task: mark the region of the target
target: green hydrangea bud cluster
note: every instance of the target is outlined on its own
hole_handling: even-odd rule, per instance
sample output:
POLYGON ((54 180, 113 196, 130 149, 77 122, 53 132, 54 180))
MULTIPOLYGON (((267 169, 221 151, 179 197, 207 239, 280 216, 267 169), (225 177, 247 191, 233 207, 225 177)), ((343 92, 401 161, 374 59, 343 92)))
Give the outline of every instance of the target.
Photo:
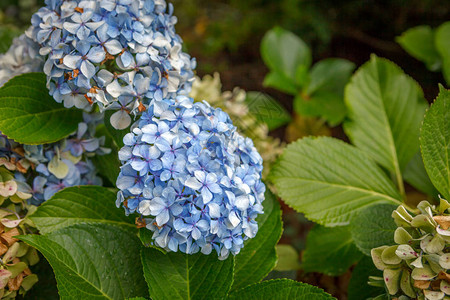
POLYGON ((449 210, 450 204, 442 198, 438 206, 431 205, 428 201, 421 201, 417 207, 420 213, 414 216, 407 211, 404 206, 400 206, 393 212, 392 216, 398 227, 394 234, 394 240, 397 245, 391 246, 382 246, 371 250, 371 255, 375 266, 383 272, 383 278, 371 277, 371 285, 381 284, 386 287, 390 295, 395 296, 400 300, 412 299, 431 300, 450 299, 450 215, 449 210))
POLYGON ((18 187, 21 183, 15 181, 14 177, 3 165, 0 169, 0 299, 14 299, 19 295, 24 295, 38 280, 37 275, 32 273, 29 267, 34 265, 39 262, 39 258, 37 250, 14 237, 34 230, 34 224, 26 217, 36 210, 37 206, 28 205, 26 201, 31 195, 21 192, 18 187))

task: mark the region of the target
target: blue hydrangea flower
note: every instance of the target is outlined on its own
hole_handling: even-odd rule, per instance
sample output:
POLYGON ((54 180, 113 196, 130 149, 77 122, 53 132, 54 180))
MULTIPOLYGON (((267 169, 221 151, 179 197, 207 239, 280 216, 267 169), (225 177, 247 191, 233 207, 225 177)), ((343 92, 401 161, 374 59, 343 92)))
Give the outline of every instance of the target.
POLYGON ((0 166, 3 166, 10 170, 15 172, 14 176, 21 193, 28 196, 32 205, 38 205, 52 197, 55 193, 64 188, 79 185, 102 185, 102 181, 89 157, 93 155, 102 155, 110 152, 110 149, 103 148, 104 138, 95 138, 95 129, 99 123, 103 121, 102 115, 98 114, 84 114, 84 122, 79 123, 77 132, 67 138, 55 143, 42 145, 23 145, 15 142, 0 134, 0 166))
POLYGON ((214 109, 207 103, 193 103, 193 99, 183 96, 179 96, 175 98, 153 99, 147 110, 124 138, 124 146, 119 153, 119 158, 123 163, 117 182, 118 189, 117 205, 124 207, 127 214, 136 213, 141 215, 148 229, 153 231, 154 244, 169 251, 179 251, 190 254, 200 251, 207 255, 214 249, 218 254, 220 259, 225 259, 230 253, 237 254, 243 246, 244 241, 255 236, 258 230, 256 217, 263 212, 262 202, 264 198, 265 187, 261 180, 262 160, 251 140, 238 134, 228 115, 219 109, 214 109))
POLYGON ((40 54, 45 59, 44 71, 48 78, 50 93, 58 102, 63 102, 66 107, 75 106, 88 111, 93 103, 98 103, 101 110, 106 109, 117 110, 110 119, 111 124, 118 129, 128 128, 133 118, 129 114, 136 116, 146 110, 149 104, 149 99, 155 98, 161 100, 165 97, 174 97, 188 94, 193 80, 193 70, 196 64, 187 54, 182 52, 182 39, 175 33, 174 26, 177 20, 173 15, 173 6, 162 0, 45 0, 46 5, 32 16, 32 29, 27 35, 40 45, 40 54))
MULTIPOLYGON (((39 52, 39 45, 24 34, 14 39, 12 44, 8 51, 4 54, 0 54, 0 87, 2 86, 13 77, 26 73, 33 72, 42 72, 44 64, 39 52)), ((49 54, 52 50, 47 50, 49 54)))

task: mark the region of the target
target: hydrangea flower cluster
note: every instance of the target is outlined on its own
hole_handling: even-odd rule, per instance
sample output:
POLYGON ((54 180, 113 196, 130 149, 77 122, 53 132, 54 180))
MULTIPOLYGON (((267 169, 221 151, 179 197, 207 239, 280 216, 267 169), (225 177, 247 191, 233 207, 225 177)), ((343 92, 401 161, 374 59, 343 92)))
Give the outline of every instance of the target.
POLYGON ((426 201, 421 201, 417 207, 421 214, 411 215, 403 206, 399 206, 392 214, 393 219, 398 227, 395 231, 394 238, 396 245, 379 247, 371 250, 371 255, 375 266, 383 272, 383 278, 372 277, 370 283, 376 286, 381 286, 385 285, 390 295, 403 299, 426 299, 430 300, 439 299, 449 299, 450 295, 450 218, 449 210, 450 203, 442 198, 438 206, 432 205, 426 201))
POLYGON ((143 216, 147 228, 154 232, 153 239, 156 245, 170 251, 179 251, 190 254, 200 251, 208 255, 214 248, 221 259, 225 259, 230 253, 237 254, 243 246, 244 241, 255 236, 258 230, 255 218, 264 211, 261 203, 264 199, 265 185, 261 182, 262 160, 250 139, 242 137, 236 130, 227 114, 220 109, 215 109, 205 102, 193 103, 193 99, 183 96, 179 96, 173 99, 152 100, 149 107, 133 130, 124 137, 124 146, 119 152, 119 158, 123 163, 117 183, 119 189, 117 205, 123 205, 127 214, 136 212, 143 216))
POLYGON ((88 110, 91 104, 98 103, 101 110, 105 108, 117 110, 111 117, 111 124, 118 129, 123 129, 129 126, 131 122, 130 114, 136 115, 145 110, 149 103, 148 99, 161 99, 189 93, 196 61, 181 51, 183 40, 175 33, 174 26, 177 20, 173 15, 173 6, 161 0, 45 0, 46 7, 41 8, 32 18, 33 29, 30 37, 40 45, 40 54, 45 57, 44 71, 48 78, 50 93, 57 102, 63 102, 66 107, 75 107, 88 110))
POLYGON ((22 74, 32 72, 42 72, 43 61, 39 53, 39 45, 35 43, 32 39, 28 38, 25 33, 14 39, 12 45, 6 53, 0 55, 0 87, 4 85, 9 79, 22 74))
POLYGON ((88 157, 98 154, 106 154, 111 150, 103 148, 104 138, 94 138, 95 128, 102 119, 101 115, 92 115, 84 113, 84 122, 79 123, 77 132, 67 138, 55 143, 42 145, 25 145, 19 144, 3 135, 0 134, 0 165, 11 171, 14 171, 14 178, 15 182, 12 188, 17 191, 21 198, 30 199, 32 204, 37 205, 49 199, 58 191, 66 187, 81 185, 102 185, 102 179, 96 175, 96 170, 92 162, 88 157))

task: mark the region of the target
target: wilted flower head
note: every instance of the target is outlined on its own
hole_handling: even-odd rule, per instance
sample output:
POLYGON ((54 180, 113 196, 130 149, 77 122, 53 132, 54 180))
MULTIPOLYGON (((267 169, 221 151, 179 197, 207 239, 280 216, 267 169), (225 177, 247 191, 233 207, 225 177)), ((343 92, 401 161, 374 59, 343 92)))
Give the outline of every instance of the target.
POLYGON ((171 251, 179 251, 190 254, 202 251, 205 255, 215 249, 221 259, 225 259, 230 253, 237 254, 243 246, 244 241, 255 236, 259 227, 254 219, 263 212, 261 203, 264 199, 265 185, 261 182, 262 160, 251 140, 240 135, 232 124, 228 115, 221 110, 212 108, 207 102, 193 103, 193 99, 183 96, 179 96, 174 99, 153 100, 135 128, 123 138, 125 146, 119 151, 119 158, 123 164, 117 183, 119 190, 117 204, 124 206, 127 214, 136 212, 145 218, 148 229, 154 232, 153 237, 155 245, 171 251))
POLYGON ((107 108, 118 110, 111 118, 112 125, 119 130, 129 126, 131 122, 130 114, 138 114, 146 109, 150 97, 161 101, 163 97, 172 97, 189 92, 193 78, 193 70, 196 61, 181 51, 181 38, 175 34, 174 26, 177 20, 173 15, 173 6, 162 0, 46 0, 46 7, 41 8, 32 18, 33 29, 30 36, 41 46, 40 54, 45 57, 44 71, 49 81, 50 94, 59 102, 63 102, 66 107, 75 106, 79 108, 89 110, 91 104, 98 102, 100 109, 107 108))

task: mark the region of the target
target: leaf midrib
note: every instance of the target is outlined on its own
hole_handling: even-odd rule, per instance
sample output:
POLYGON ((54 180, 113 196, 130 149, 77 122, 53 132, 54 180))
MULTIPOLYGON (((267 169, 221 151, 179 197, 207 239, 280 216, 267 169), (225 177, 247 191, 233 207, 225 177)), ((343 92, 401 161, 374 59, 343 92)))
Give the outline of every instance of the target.
POLYGON ((395 174, 397 181, 397 187, 400 191, 403 197, 404 192, 400 185, 404 184, 403 183, 402 175, 400 169, 399 164, 396 147, 390 122, 389 123, 389 118, 387 114, 387 109, 385 103, 385 99, 382 92, 380 84, 381 78, 379 72, 378 67, 376 67, 376 72, 377 82, 376 87, 378 91, 379 97, 381 100, 384 122, 383 122, 386 128, 388 133, 389 147, 392 156, 395 174))

